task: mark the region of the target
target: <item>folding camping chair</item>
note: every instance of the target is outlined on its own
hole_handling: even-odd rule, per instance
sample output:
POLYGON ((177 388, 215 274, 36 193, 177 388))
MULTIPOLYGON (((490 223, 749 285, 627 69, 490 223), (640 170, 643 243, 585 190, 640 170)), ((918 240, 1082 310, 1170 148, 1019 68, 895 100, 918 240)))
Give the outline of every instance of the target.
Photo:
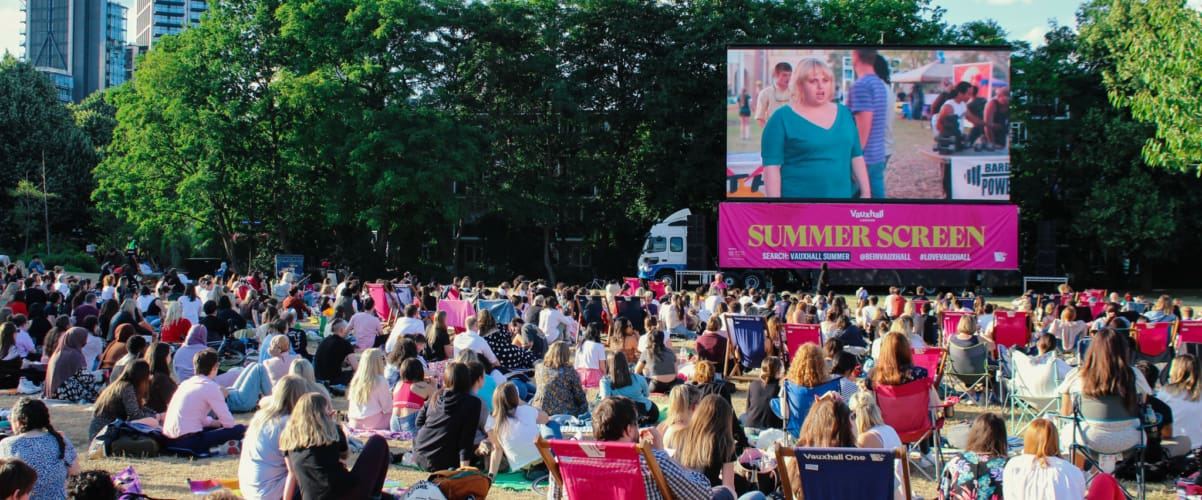
POLYGON ((860 498, 893 499, 897 480, 902 482, 906 499, 911 499, 909 468, 904 449, 871 449, 778 447, 776 451, 783 496, 787 500, 793 499, 794 487, 802 492, 806 499, 841 499, 860 498), (785 469, 787 463, 786 458, 792 458, 796 462, 798 485, 790 485, 790 473, 785 469), (896 468, 899 461, 901 468, 901 476, 897 477, 896 468))
POLYGON ((490 300, 478 299, 477 304, 478 310, 488 310, 492 315, 498 325, 506 325, 516 317, 517 313, 511 302, 505 299, 495 300, 490 300))
POLYGON ((813 343, 821 346, 821 338, 820 325, 814 324, 785 324, 784 327, 785 344, 787 353, 786 365, 790 363, 799 348, 806 343, 813 343))
POLYGON ((603 325, 605 331, 609 331, 609 321, 605 312, 607 309, 605 302, 605 297, 601 295, 582 295, 577 297, 577 302, 580 313, 580 317, 575 319, 579 321, 580 325, 586 326, 594 322, 603 325))
POLYGON ((1027 312, 1019 311, 999 311, 995 313, 994 326, 994 342, 996 346, 1003 346, 1010 348, 1017 346, 1026 346, 1031 340, 1030 325, 1027 312))
MULTIPOLYGON (((393 312, 389 303, 386 291, 383 284, 373 283, 368 283, 365 286, 368 291, 370 296, 373 300, 374 305, 374 309, 379 317, 383 321, 389 322, 393 319, 392 316, 393 312)), ((324 327, 322 331, 324 334, 324 327)))
POLYGON ((1044 362, 1036 362, 1037 357, 1030 356, 1018 350, 1011 350, 1004 346, 999 346, 1000 357, 1004 361, 1008 362, 1010 377, 1001 381, 1007 388, 1006 406, 1008 407, 1012 425, 1022 425, 1013 435, 1021 435, 1034 419, 1039 418, 1046 414, 1055 413, 1060 400, 1056 390, 1061 380, 1055 362, 1057 358, 1053 355, 1047 356, 1044 362))
POLYGON ((935 449, 935 462, 932 475, 921 468, 916 469, 929 479, 934 480, 942 471, 942 444, 939 432, 943 425, 941 412, 951 404, 933 405, 930 395, 934 383, 929 379, 922 379, 899 385, 875 385, 873 389, 885 424, 894 428, 903 443, 912 451, 917 449, 918 445, 929 437, 933 438, 935 449))
POLYGON ((786 432, 795 437, 798 436, 803 423, 816 398, 820 397, 830 391, 839 392, 842 378, 840 377, 823 383, 813 387, 800 386, 787 379, 783 381, 784 400, 774 399, 770 401, 770 405, 775 413, 782 418, 786 432), (787 408, 787 417, 783 410, 787 408))
POLYGON ((442 299, 438 301, 437 311, 447 311, 447 326, 459 329, 465 328, 466 322, 466 318, 475 314, 475 311, 471 302, 464 300, 442 299))
POLYGON ((614 300, 615 317, 623 317, 630 321, 632 327, 641 334, 645 333, 644 319, 647 314, 642 305, 642 298, 635 296, 616 296, 614 300))
POLYGON ((936 387, 940 385, 945 367, 946 359, 946 349, 938 347, 912 348, 912 357, 914 366, 925 368, 928 372, 928 376, 936 387))
POLYGON ((1202 351, 1202 321, 1179 321, 1174 337, 1174 344, 1178 352, 1187 352, 1198 356, 1202 351))
POLYGON ((727 331, 729 335, 729 342, 727 342, 727 359, 723 364, 723 376, 729 379, 734 368, 741 375, 746 374, 759 367, 762 361, 766 356, 765 344, 766 340, 766 319, 762 316, 732 315, 726 318, 727 331), (729 360, 733 351, 739 362, 737 366, 730 366, 729 360))
POLYGON ((673 498, 662 470, 650 448, 642 443, 603 442, 566 440, 545 440, 540 437, 536 445, 554 480, 552 486, 562 488, 569 500, 597 498, 649 498, 639 458, 646 462, 655 486, 663 497, 669 499, 673 498))
POLYGON ((1104 424, 1118 420, 1128 420, 1135 419, 1139 421, 1138 441, 1134 446, 1117 454, 1125 456, 1131 456, 1135 459, 1136 483, 1136 494, 1132 495, 1124 490, 1124 494, 1129 498, 1145 499, 1146 490, 1145 473, 1147 468, 1145 458, 1147 433, 1149 429, 1159 427, 1163 417, 1157 414, 1154 422, 1146 422, 1140 416, 1144 413, 1138 410, 1132 414, 1126 410, 1115 411, 1124 406, 1118 396, 1107 396, 1093 398, 1077 393, 1072 395, 1074 409, 1073 414, 1059 418, 1070 420, 1071 427, 1064 432, 1071 432, 1072 442, 1069 448, 1070 454, 1076 454, 1084 459, 1083 469, 1087 471, 1091 468, 1102 470, 1100 463, 1100 452, 1094 450, 1086 440, 1085 432, 1082 425, 1088 423, 1104 424))
POLYGON ((994 372, 990 371, 988 347, 982 342, 967 348, 958 346, 949 341, 947 349, 947 357, 944 370, 945 380, 951 382, 947 385, 959 394, 962 399, 980 385, 984 390, 984 406, 988 406, 991 394, 990 387, 994 372), (979 363, 970 363, 970 359, 977 356, 981 357, 979 363))
POLYGON ((1159 322, 1157 323, 1136 323, 1132 325, 1131 334, 1135 341, 1135 349, 1133 362, 1141 360, 1145 360, 1156 365, 1163 372, 1174 356, 1170 343, 1174 323, 1168 322, 1159 322))
POLYGON ((941 322, 943 330, 942 340, 945 346, 949 343, 949 338, 954 335, 961 319, 971 313, 963 312, 947 311, 942 314, 941 322))

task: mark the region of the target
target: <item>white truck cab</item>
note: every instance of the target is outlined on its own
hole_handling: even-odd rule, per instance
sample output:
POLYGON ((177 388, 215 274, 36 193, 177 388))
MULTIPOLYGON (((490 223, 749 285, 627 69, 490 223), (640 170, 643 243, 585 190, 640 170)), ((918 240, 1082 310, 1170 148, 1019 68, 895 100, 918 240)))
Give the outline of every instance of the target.
POLYGON ((643 249, 636 264, 639 278, 651 280, 665 280, 674 281, 676 270, 686 270, 688 259, 688 218, 692 215, 690 209, 683 209, 673 213, 660 222, 652 226, 646 235, 643 249))

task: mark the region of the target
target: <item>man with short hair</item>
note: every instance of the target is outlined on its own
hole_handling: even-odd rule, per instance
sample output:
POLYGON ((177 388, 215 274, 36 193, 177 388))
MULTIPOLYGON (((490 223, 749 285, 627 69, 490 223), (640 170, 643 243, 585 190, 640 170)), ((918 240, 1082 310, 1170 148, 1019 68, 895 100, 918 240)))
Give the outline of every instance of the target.
POLYGON ((206 327, 208 333, 207 337, 209 342, 227 338, 230 333, 228 323, 224 320, 217 316, 217 303, 211 300, 204 302, 203 309, 204 316, 200 320, 200 324, 206 327))
POLYGON ((385 345, 385 352, 390 353, 395 349, 403 336, 421 334, 425 333, 425 325, 423 321, 417 317, 419 311, 416 305, 410 304, 405 307, 403 317, 397 319, 390 332, 389 337, 385 345))
POLYGON ((228 407, 223 388, 213 380, 217 375, 219 358, 217 352, 211 349, 204 349, 193 357, 195 375, 181 382, 172 396, 163 421, 163 435, 167 438, 169 447, 189 450, 197 455, 211 453, 216 446, 221 446, 220 453, 237 455, 240 447, 238 443, 245 434, 246 426, 236 423, 228 407))
POLYGON ((359 360, 354 354, 356 348, 346 339, 347 331, 345 320, 338 318, 331 323, 331 334, 325 337, 318 346, 313 361, 315 378, 331 385, 344 385, 349 384, 359 360), (351 370, 343 370, 343 366, 350 366, 351 370))
POLYGON ((1124 331, 1130 328, 1130 321, 1123 317, 1118 315, 1121 309, 1119 304, 1111 302, 1106 305, 1104 315, 1091 323, 1090 328, 1095 331, 1110 327, 1120 331, 1124 331))
POLYGON ((99 316, 99 311, 97 305, 97 295, 93 292, 88 292, 85 296, 84 303, 75 308, 72 313, 75 319, 75 324, 81 324, 84 318, 91 316, 99 316))
POLYGON ((876 73, 875 68, 877 53, 876 49, 859 49, 852 51, 853 69, 858 77, 851 87, 848 97, 849 108, 854 116, 867 169, 872 199, 882 199, 886 197, 885 183, 886 151, 885 147, 888 116, 890 112, 888 108, 889 92, 887 85, 876 73))
POLYGON ((478 319, 474 316, 469 316, 465 321, 465 325, 466 331, 457 334, 452 341, 454 356, 458 357, 459 353, 464 350, 471 350, 479 354, 484 358, 493 366, 501 366, 494 352, 483 337, 480 336, 478 329, 478 319))
MULTIPOLYGON (((595 440, 604 442, 637 443, 641 440, 652 448, 652 453, 667 482, 668 488, 674 498, 689 499, 734 498, 730 491, 724 487, 711 488, 710 483, 704 474, 686 468, 674 461, 664 449, 662 437, 656 428, 652 427, 640 432, 638 425, 638 414, 634 400, 621 396, 612 396, 601 401, 593 411, 592 422, 595 440)), ((640 455, 640 465, 647 500, 657 500, 665 498, 661 493, 646 461, 640 455)), ((552 483, 550 490, 554 499, 564 498, 563 489, 552 483)))
POLYGON ((766 122, 777 109, 789 104, 792 94, 790 86, 790 81, 792 74, 792 66, 786 62, 779 62, 774 66, 773 75, 773 85, 767 86, 758 93, 755 103, 755 120, 762 129, 766 122))

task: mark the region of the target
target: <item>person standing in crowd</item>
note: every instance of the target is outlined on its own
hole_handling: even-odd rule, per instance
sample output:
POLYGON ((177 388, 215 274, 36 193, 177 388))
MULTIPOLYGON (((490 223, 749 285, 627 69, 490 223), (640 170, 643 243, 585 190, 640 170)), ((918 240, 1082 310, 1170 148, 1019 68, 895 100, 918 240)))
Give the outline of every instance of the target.
POLYGON ((217 445, 222 445, 222 453, 237 454, 240 446, 239 442, 245 434, 246 426, 236 423, 229 409, 222 388, 212 379, 217 376, 218 354, 209 348, 196 354, 194 358, 195 375, 181 382, 170 402, 164 420, 163 433, 170 447, 188 450, 197 455, 209 454, 217 445))
POLYGON ((789 104, 792 96, 792 92, 789 84, 792 74, 792 67, 789 63, 781 61, 775 65, 773 71, 773 85, 763 88, 756 97, 754 118, 762 129, 771 115, 780 108, 789 104))
POLYGON ((876 49, 858 49, 852 51, 852 60, 857 79, 853 84, 849 93, 849 107, 855 118, 855 122, 871 188, 871 198, 882 199, 886 198, 885 173, 886 150, 885 150, 888 116, 890 112, 888 105, 890 93, 885 83, 876 73, 875 68, 877 53, 876 49))
MULTIPOLYGON (((10 417, 13 435, 0 441, 0 459, 18 459, 36 471, 36 481, 29 498, 39 500, 55 500, 64 499, 68 477, 80 475, 81 470, 76 451, 72 443, 51 425, 49 410, 43 401, 26 397, 18 400, 13 406, 10 417)), ((7 485, 0 481, 0 489, 7 485)))

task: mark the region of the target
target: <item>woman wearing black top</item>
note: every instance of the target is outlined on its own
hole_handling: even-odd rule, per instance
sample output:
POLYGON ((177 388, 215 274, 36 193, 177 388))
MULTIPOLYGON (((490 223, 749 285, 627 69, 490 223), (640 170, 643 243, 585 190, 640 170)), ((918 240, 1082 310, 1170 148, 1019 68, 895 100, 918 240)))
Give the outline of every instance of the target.
POLYGON ((453 348, 451 343, 451 339, 448 327, 446 323, 446 311, 439 311, 434 314, 432 323, 427 330, 427 338, 430 342, 422 354, 427 362, 436 362, 448 359, 453 356, 453 348))
POLYGON ((745 423, 747 427, 763 429, 784 427, 781 418, 774 413, 770 406, 770 400, 777 397, 780 391, 779 386, 782 366, 779 358, 770 355, 762 361, 760 378, 750 383, 745 418, 745 423))
POLYGON ((279 446, 286 456, 286 464, 290 478, 284 492, 284 498, 310 500, 343 499, 357 499, 379 497, 390 460, 387 442, 381 436, 373 436, 368 439, 353 468, 348 471, 343 462, 348 456, 347 439, 332 417, 333 411, 325 395, 311 392, 300 397, 279 437, 279 446))
POLYGON ((468 464, 476 445, 475 440, 478 429, 483 429, 486 417, 482 400, 471 394, 473 384, 468 367, 464 363, 453 362, 447 366, 443 389, 426 402, 418 414, 416 421, 418 432, 414 438, 413 450, 415 463, 427 471, 451 469, 468 464))

